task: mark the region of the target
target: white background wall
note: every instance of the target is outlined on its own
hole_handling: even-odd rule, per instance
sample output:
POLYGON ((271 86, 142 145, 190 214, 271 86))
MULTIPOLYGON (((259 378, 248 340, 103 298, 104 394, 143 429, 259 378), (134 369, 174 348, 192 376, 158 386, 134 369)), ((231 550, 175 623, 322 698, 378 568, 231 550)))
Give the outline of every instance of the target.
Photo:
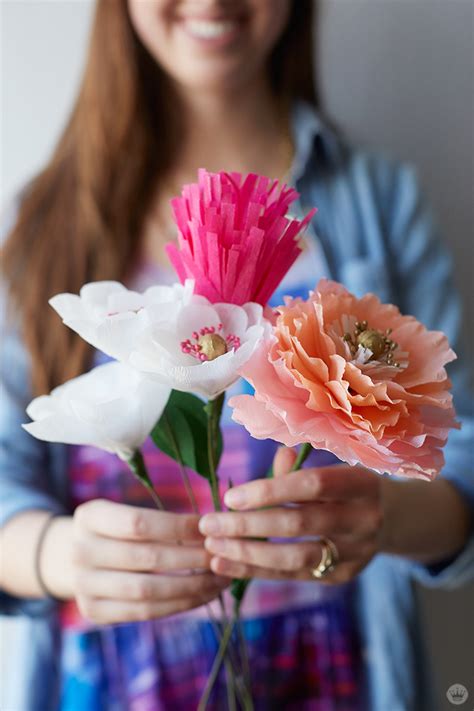
MULTIPOLYGON (((473 148, 473 48, 474 2, 470 0, 323 0, 320 22, 318 57, 325 101, 329 112, 354 140, 389 151, 394 156, 415 163, 454 254, 458 280, 466 306, 466 327, 474 322, 474 302, 468 300, 472 292, 474 163, 473 148)), ((0 0, 1 32, 0 190, 3 203, 48 157, 74 97, 83 60, 92 5, 90 0, 0 0)), ((451 708, 445 697, 446 688, 456 681, 467 685, 474 700, 474 658, 473 589, 457 593, 422 593, 423 609, 429 641, 435 661, 440 708, 451 708)))

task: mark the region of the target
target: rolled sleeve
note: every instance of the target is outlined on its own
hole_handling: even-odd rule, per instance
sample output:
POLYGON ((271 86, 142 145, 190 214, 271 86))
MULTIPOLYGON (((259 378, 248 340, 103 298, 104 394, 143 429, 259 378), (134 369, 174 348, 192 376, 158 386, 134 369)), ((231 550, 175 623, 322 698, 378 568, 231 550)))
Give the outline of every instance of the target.
POLYGON ((452 588, 474 580, 474 470, 473 463, 474 441, 474 401, 468 364, 462 339, 462 313, 460 299, 454 284, 451 258, 442 243, 434 220, 421 195, 415 173, 411 168, 402 167, 393 182, 391 222, 391 250, 394 256, 395 274, 400 305, 403 312, 414 315, 429 329, 442 331, 446 334, 453 349, 459 358, 447 367, 448 374, 452 381, 454 403, 461 429, 450 433, 445 450, 445 465, 440 475, 449 480, 463 498, 471 514, 471 535, 460 553, 448 561, 442 561, 436 566, 413 565, 413 573, 418 580, 425 585, 452 588))
MULTIPOLYGON (((0 366, 0 385, 1 391, 0 416, 0 528, 12 518, 25 511, 42 509, 57 514, 67 514, 68 510, 63 498, 55 489, 55 473, 63 455, 62 449, 49 446, 31 437, 20 425, 26 421, 25 408, 29 398, 27 357, 20 340, 12 333, 4 334, 2 341, 2 358, 0 366)), ((20 599, 0 591, 0 613, 8 615, 18 614, 41 615, 46 613, 54 603, 50 600, 20 599)))
MULTIPOLYGON (((31 397, 29 357, 19 336, 15 317, 8 311, 5 284, 0 286, 0 340, 1 344, 0 365, 0 528, 16 515, 29 510, 44 510, 59 514, 67 514, 66 482, 62 483, 66 459, 64 447, 40 442, 27 433, 21 426, 27 419, 25 409, 31 397)), ((51 601, 19 599, 0 590, 0 614, 44 614, 51 606, 51 601)), ((13 223, 15 211, 11 207, 2 223, 0 230, 1 242, 13 223)))

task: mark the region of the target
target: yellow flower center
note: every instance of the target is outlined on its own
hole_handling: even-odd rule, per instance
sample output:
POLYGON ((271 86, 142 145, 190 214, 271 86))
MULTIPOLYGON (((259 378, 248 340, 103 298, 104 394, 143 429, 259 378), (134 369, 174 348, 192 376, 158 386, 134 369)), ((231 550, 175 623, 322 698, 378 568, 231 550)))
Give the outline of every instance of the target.
POLYGON ((227 345, 225 339, 218 334, 208 334, 202 335, 198 340, 198 344, 200 347, 200 352, 204 354, 207 360, 211 361, 224 354, 227 352, 227 345))
POLYGON ((386 345, 385 338, 381 332, 372 329, 368 329, 361 332, 356 339, 357 344, 360 345, 364 348, 369 349, 372 353, 371 359, 377 360, 383 355, 386 349, 386 345))
POLYGON ((359 346, 372 352, 369 360, 374 360, 382 361, 391 366, 400 367, 399 363, 393 360, 394 351, 398 348, 398 344, 389 338, 392 329, 388 329, 384 332, 369 327, 367 321, 355 322, 354 333, 345 333, 343 337, 344 341, 348 344, 353 356, 355 356, 359 346))

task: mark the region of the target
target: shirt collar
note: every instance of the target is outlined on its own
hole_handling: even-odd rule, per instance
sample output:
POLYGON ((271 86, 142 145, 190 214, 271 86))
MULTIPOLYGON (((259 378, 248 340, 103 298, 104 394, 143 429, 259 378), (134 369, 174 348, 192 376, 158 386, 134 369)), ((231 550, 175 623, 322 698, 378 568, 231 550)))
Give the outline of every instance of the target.
POLYGON ((295 153, 291 173, 293 181, 298 180, 304 173, 313 154, 315 141, 318 137, 329 152, 335 147, 336 137, 333 131, 328 125, 324 123, 317 111, 312 105, 304 101, 300 100, 293 105, 291 113, 291 131, 295 153))

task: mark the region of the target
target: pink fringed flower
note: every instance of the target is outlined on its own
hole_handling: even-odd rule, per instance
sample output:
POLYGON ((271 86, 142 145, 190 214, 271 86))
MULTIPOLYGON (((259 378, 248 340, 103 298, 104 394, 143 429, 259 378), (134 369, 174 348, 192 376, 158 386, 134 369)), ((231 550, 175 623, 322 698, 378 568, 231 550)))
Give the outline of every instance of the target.
POLYGON ((244 425, 253 436, 260 439, 271 438, 290 447, 307 441, 315 448, 328 450, 351 465, 362 464, 378 472, 433 479, 445 463, 442 451, 450 428, 457 427, 445 365, 456 358, 443 333, 428 330, 412 316, 402 316, 395 305, 384 305, 373 293, 358 299, 337 283, 322 279, 307 301, 287 299, 286 305, 278 309, 279 315, 271 338, 258 349, 240 372, 255 388, 255 396, 234 396, 229 403, 234 408, 233 419, 244 425))
POLYGON ((200 169, 197 183, 184 186, 181 197, 174 198, 171 202, 175 219, 179 232, 179 248, 173 243, 167 244, 167 253, 182 283, 188 278, 195 279, 195 293, 204 296, 213 303, 224 302, 242 305, 250 301, 265 305, 301 251, 297 238, 317 210, 311 210, 302 221, 287 217, 288 207, 300 196, 294 189, 265 177, 250 174, 245 177, 238 173, 211 173, 200 169))

